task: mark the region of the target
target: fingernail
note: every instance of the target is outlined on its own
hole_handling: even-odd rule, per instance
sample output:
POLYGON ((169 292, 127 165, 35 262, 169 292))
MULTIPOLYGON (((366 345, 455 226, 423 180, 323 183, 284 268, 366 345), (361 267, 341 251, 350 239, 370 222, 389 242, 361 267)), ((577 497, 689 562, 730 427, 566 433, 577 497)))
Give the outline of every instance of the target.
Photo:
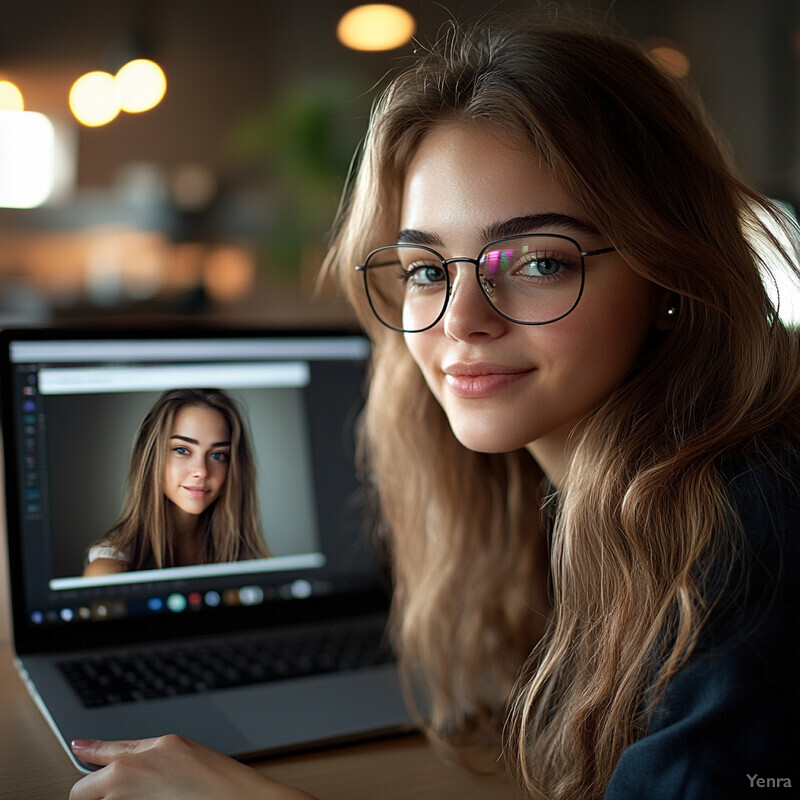
POLYGON ((77 751, 84 750, 90 748, 94 744, 94 740, 82 739, 74 739, 71 743, 71 749, 77 751))

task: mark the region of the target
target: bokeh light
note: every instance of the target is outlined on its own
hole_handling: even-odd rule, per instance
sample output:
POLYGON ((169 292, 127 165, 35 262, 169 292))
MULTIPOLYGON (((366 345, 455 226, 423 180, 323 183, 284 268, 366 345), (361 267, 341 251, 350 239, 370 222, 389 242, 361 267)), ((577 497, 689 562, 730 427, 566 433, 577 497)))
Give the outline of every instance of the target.
POLYGON ((381 51, 394 49, 408 42, 415 32, 416 24, 412 15, 404 9, 397 6, 386 4, 368 4, 353 8, 342 17, 337 28, 337 36, 340 42, 351 49, 366 51, 381 51))
POLYGON ((691 67, 688 57, 676 46, 669 44, 661 44, 651 48, 649 54, 663 71, 676 78, 681 79, 688 77, 691 67))
POLYGON ((94 127, 105 125, 117 117, 120 111, 119 98, 115 78, 108 73, 100 71, 93 71, 82 76, 73 84, 69 96, 69 105, 76 119, 85 126, 94 127))
POLYGON ((221 303, 232 302, 241 298, 253 290, 255 279, 255 265, 253 256, 247 248, 232 245, 219 245, 207 257, 203 272, 203 284, 209 296, 213 301, 221 303))
POLYGON ((6 80, 0 80, 0 110, 13 111, 24 111, 24 102, 22 93, 14 83, 6 80))
POLYGON ((171 192, 173 200, 177 207, 184 211, 198 211, 208 207, 213 200, 217 192, 217 181, 212 171, 207 167, 201 164, 184 164, 176 170, 171 183, 171 192))
POLYGON ((125 64, 118 72, 115 77, 121 110, 130 113, 140 113, 151 109, 160 103, 166 93, 167 83, 165 74, 159 65, 148 59, 135 59, 125 64))
POLYGON ((53 188, 55 169, 55 132, 51 121, 43 114, 32 112, 1 110, 0 115, 0 207, 21 208, 31 208, 39 206, 46 202, 50 196, 53 188))

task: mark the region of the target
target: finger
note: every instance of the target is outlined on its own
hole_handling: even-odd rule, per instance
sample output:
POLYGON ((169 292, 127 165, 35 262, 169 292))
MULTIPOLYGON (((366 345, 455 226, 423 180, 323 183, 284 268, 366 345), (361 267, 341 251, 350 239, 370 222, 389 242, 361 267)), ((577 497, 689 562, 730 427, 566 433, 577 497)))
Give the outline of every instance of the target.
POLYGON ((151 748, 156 740, 152 739, 109 741, 78 739, 72 741, 71 746, 73 753, 82 761, 101 766, 105 766, 122 756, 143 751, 151 748))

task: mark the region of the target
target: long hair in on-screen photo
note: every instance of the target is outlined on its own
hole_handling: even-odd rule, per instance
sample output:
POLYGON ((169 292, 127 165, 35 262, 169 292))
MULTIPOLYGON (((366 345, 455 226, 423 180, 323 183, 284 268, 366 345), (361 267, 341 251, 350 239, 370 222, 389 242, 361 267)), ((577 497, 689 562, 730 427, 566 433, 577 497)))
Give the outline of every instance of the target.
POLYGON ((183 407, 199 406, 214 409, 223 416, 230 430, 230 459, 227 477, 217 500, 200 515, 204 550, 201 563, 215 563, 269 557, 260 519, 255 463, 247 429, 241 411, 232 397, 221 389, 174 389, 163 392, 148 412, 136 433, 120 520, 102 537, 102 544, 126 555, 129 570, 169 567, 176 564, 177 538, 169 523, 168 506, 171 501, 164 495, 164 480, 170 433, 176 416, 183 407))

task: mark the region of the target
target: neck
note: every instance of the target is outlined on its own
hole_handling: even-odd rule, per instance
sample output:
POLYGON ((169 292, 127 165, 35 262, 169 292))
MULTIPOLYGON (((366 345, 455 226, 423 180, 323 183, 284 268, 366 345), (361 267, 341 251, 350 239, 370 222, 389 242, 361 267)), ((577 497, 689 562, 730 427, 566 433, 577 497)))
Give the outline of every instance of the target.
POLYGON ((555 489, 561 489, 571 453, 570 440, 577 427, 574 423, 570 423, 527 445, 527 449, 531 454, 555 489))
POLYGON ((177 566, 193 564, 198 563, 200 554, 199 541, 199 525, 200 517, 196 515, 190 515, 173 505, 170 507, 169 519, 173 534, 174 547, 173 556, 177 566))

